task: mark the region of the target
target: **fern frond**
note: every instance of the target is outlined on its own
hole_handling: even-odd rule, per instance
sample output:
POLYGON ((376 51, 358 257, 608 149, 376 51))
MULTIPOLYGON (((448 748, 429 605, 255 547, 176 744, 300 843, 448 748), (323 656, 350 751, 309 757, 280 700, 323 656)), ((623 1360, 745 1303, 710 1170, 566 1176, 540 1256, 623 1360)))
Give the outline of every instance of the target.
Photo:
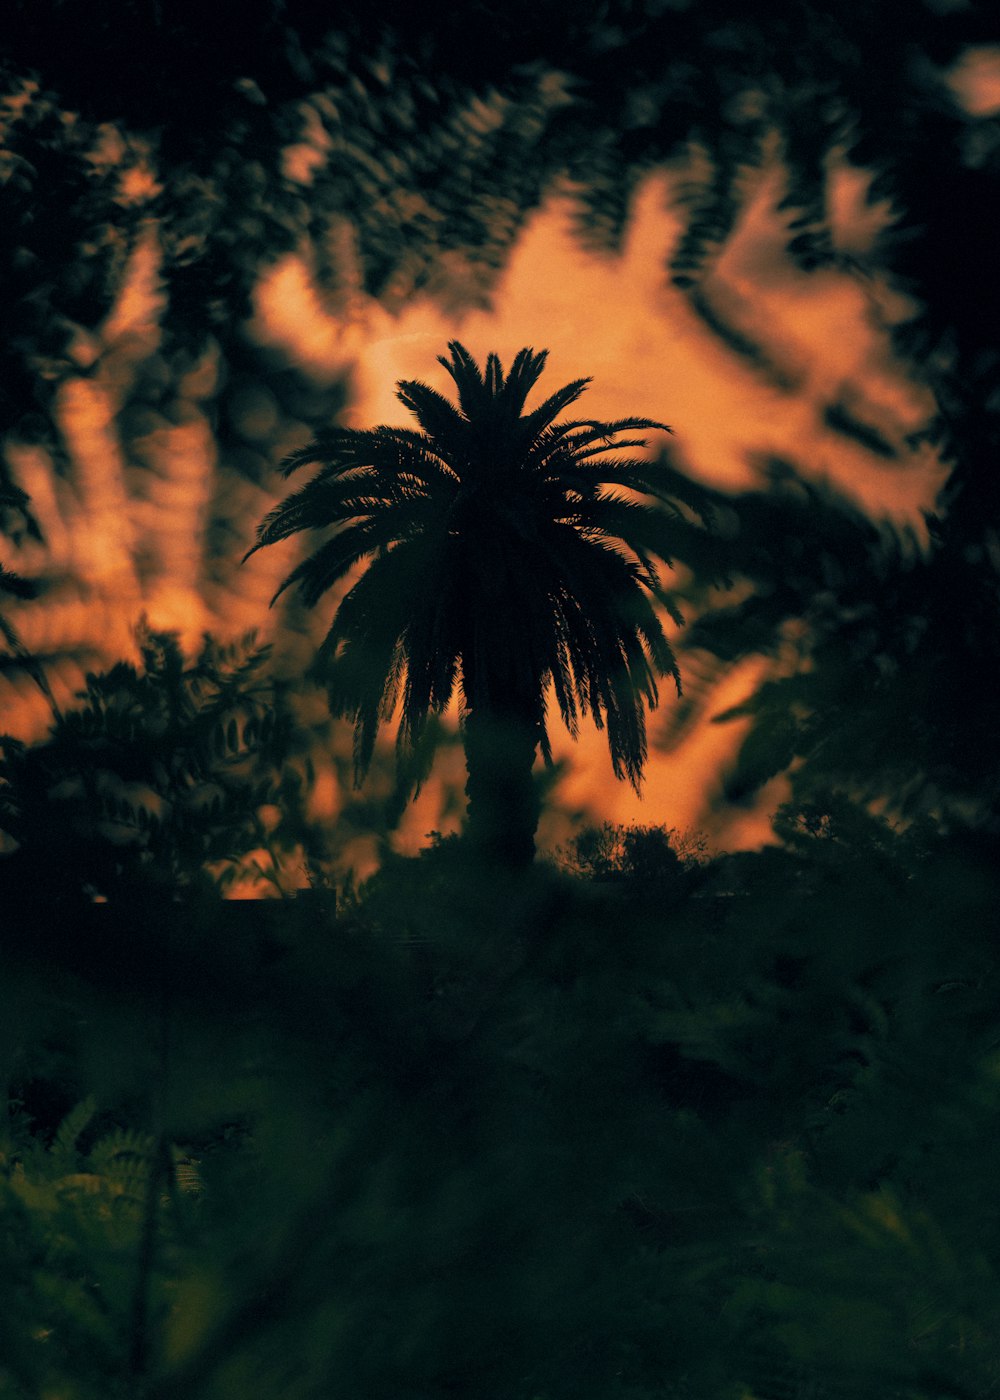
POLYGON ((71 1110, 60 1123, 48 1153, 51 1170, 62 1175, 74 1170, 78 1161, 78 1140, 97 1114, 97 1104, 93 1096, 88 1095, 71 1110))

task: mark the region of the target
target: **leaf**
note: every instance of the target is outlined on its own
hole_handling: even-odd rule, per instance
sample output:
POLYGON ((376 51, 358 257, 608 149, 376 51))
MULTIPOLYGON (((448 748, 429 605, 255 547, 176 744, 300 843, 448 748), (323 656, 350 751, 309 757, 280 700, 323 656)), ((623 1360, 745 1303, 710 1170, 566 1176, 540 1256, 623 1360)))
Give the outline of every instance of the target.
POLYGON ((75 1106, 61 1122, 49 1151, 49 1155, 52 1166, 63 1174, 75 1168, 77 1160, 77 1143, 80 1136, 91 1122, 97 1111, 97 1105, 93 1096, 88 1095, 75 1106))

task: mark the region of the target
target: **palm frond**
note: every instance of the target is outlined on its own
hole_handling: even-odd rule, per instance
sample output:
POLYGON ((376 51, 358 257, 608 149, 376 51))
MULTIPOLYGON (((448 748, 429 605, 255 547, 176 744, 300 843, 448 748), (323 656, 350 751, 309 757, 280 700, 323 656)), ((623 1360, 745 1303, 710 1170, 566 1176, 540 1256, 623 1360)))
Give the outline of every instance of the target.
POLYGON ((424 431, 432 440, 435 445, 444 448, 451 463, 452 445, 461 444, 467 438, 469 420, 461 413, 440 393, 421 381, 398 381, 396 398, 414 414, 424 431))
POLYGON ((548 427, 563 409, 576 400, 584 393, 592 378, 588 377, 573 381, 554 393, 539 406, 521 420, 520 429, 522 440, 532 441, 543 428, 548 427))
POLYGON ((504 388, 508 410, 514 419, 522 413, 527 397, 543 371, 548 357, 548 351, 535 352, 527 347, 518 352, 513 362, 504 388))
POLYGON ((392 470, 403 476, 413 476, 428 485, 458 482, 458 477, 447 458, 435 449, 433 442, 425 434, 409 429, 381 427, 371 431, 377 444, 372 463, 387 471, 392 470))
POLYGON ((491 399, 495 397, 497 376, 502 381, 502 369, 496 356, 489 356, 487 362, 487 380, 483 375, 474 359, 459 341, 449 341, 450 360, 438 355, 438 361, 450 374, 456 386, 462 413, 470 420, 482 414, 491 399))
POLYGON ((285 456, 279 465, 279 469, 286 478, 301 466, 320 463, 336 470, 348 470, 354 466, 371 465, 371 456, 376 444, 375 435, 372 431, 337 428, 322 434, 311 442, 285 456))
POLYGON ((336 480, 328 480, 318 477, 284 500, 265 517, 258 528, 258 539, 244 557, 248 557, 264 546, 278 542, 304 530, 318 530, 377 515, 393 521, 401 535, 427 517, 433 499, 418 479, 405 480, 400 473, 389 477, 375 471, 336 480))
MULTIPOLYGON (((409 662, 409 649, 404 640, 412 620, 415 595, 419 595, 426 562, 426 542, 412 541, 380 554, 344 597, 321 649, 320 659, 332 711, 351 719, 355 724, 354 764, 358 782, 370 765, 379 724, 393 713, 409 662)), ((409 741, 418 738, 423 716, 403 703, 409 741)), ((450 691, 434 707, 442 709, 450 697, 450 691)))
POLYGON ((388 545, 395 536, 392 519, 377 517, 346 526, 316 551, 300 562, 284 579, 272 598, 272 604, 290 587, 298 585, 302 602, 307 606, 313 606, 321 596, 342 579, 357 563, 388 545))

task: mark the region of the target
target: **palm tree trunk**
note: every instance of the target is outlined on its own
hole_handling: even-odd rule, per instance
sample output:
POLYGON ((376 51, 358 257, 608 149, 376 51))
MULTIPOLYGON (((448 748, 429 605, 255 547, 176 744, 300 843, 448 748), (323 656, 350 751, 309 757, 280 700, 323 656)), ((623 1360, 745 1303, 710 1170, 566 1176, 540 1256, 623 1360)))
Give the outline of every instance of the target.
POLYGON ((535 854, 535 835, 540 815, 540 805, 532 771, 537 745, 537 725, 511 715, 495 715, 483 707, 466 715, 464 730, 467 781, 466 785, 467 807, 466 835, 470 846, 477 855, 491 863, 521 870, 531 865, 535 854))

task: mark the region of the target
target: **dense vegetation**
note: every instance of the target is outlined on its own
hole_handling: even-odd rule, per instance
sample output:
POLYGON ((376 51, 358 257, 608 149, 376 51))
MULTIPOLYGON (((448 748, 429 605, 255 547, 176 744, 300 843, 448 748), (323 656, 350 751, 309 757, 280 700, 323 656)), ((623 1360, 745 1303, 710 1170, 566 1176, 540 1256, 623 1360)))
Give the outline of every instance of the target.
MULTIPOLYGON (((0 1124, 0 1394, 13 1400, 358 1396, 399 1400, 806 1400, 969 1400, 1000 1395, 998 893, 997 601, 998 271, 987 219, 998 176, 998 117, 961 108, 944 79, 968 47, 997 43, 990 6, 778 3, 766 20, 724 1, 562 7, 474 3, 430 19, 417 6, 345 6, 332 32, 290 3, 244 2, 230 30, 209 5, 16 0, 3 34, 0 260, 4 282, 0 610, 4 677, 23 680, 52 718, 38 741, 0 744, 0 1052, 7 1114, 0 1124), (240 330, 261 267, 307 238, 329 307, 338 307, 353 241, 365 288, 396 306, 421 287, 451 301, 485 296, 526 215, 560 178, 579 189, 581 234, 613 247, 642 174, 687 157, 686 232, 668 270, 733 354, 776 381, 764 343, 729 324, 711 299, 711 267, 776 136, 786 171, 790 250, 806 267, 839 266, 910 299, 891 335, 936 404, 929 433, 952 473, 923 549, 776 461, 759 492, 711 498, 726 528, 675 542, 693 619, 677 656, 714 676, 748 655, 771 657, 727 791, 748 802, 774 773, 788 774, 791 798, 774 816, 774 844, 756 853, 716 854, 659 826, 580 830, 557 859, 501 875, 453 836, 403 860, 384 839, 407 793, 391 784, 346 801, 336 831, 310 815, 313 753, 338 734, 302 702, 302 619, 287 609, 288 648, 209 640, 188 656, 174 637, 140 627, 134 656, 104 664, 63 641, 29 649, 26 619, 72 581, 24 567, 43 532, 12 464, 37 447, 61 490, 74 477, 67 391, 102 392, 133 470, 155 478, 149 439, 173 427, 207 422, 221 463, 205 502, 211 548, 201 585, 221 589, 249 540, 248 491, 344 406, 341 382, 311 383, 240 330), (838 245, 827 207, 829 160, 863 167, 895 213, 862 262, 838 245), (155 226, 166 289, 157 336, 114 342, 106 328, 126 263, 155 226), (383 857, 377 875, 355 888, 337 859, 345 828, 374 831, 383 857), (306 131, 324 159, 311 184, 289 174, 283 152, 306 131), (224 901, 226 886, 255 869, 278 900, 224 901)), ((884 455, 894 451, 844 404, 829 404, 830 424, 884 455)))
MULTIPOLYGON (((152 900, 141 878, 107 905, 60 899, 38 882, 19 906, 5 890, 3 1026, 11 1108, 4 1145, 4 1394, 454 1396, 987 1396, 1000 1385, 994 1326, 1000 1291, 995 1193, 998 1076, 994 920, 997 881, 974 844, 912 827, 904 833, 844 802, 835 810, 781 813, 781 849, 715 860, 679 859, 663 830, 584 833, 564 873, 545 867, 495 883, 450 839, 415 860, 391 859, 358 894, 318 888, 289 901, 222 903, 202 888, 152 900)), ((154 870, 168 857, 163 828, 140 822, 154 870)))

